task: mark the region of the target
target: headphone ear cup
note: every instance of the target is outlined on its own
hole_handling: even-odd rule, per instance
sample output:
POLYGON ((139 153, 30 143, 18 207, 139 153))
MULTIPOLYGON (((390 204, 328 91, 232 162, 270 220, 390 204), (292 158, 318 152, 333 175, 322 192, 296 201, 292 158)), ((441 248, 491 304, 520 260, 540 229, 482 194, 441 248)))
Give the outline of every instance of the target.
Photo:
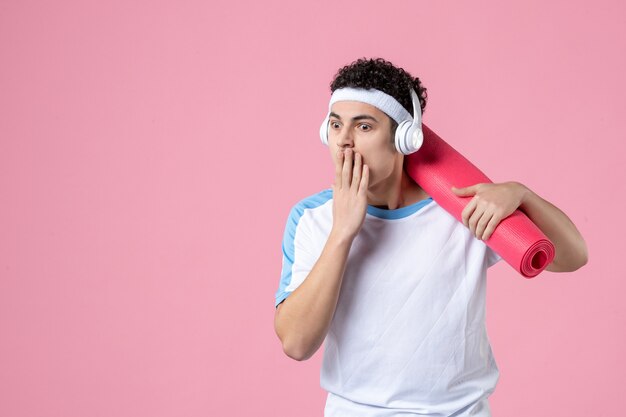
POLYGON ((411 88, 411 95, 414 112, 413 116, 413 120, 406 120, 400 123, 396 131, 395 140, 397 150, 405 155, 413 153, 420 149, 423 143, 423 135, 421 119, 421 105, 418 97, 415 91, 411 88))
POLYGON ((320 130, 320 137, 323 144, 328 146, 328 139, 329 119, 329 115, 327 115, 321 125, 320 130))
POLYGON ((395 134, 395 142, 396 148, 401 154, 408 155, 417 151, 423 145, 423 132, 420 126, 412 121, 406 120, 401 123, 398 127, 395 134))
POLYGON ((423 131, 420 126, 415 126, 414 130, 411 133, 410 137, 411 143, 411 147, 413 150, 411 153, 416 151, 420 149, 423 143, 423 131))
POLYGON ((399 124, 396 130, 395 135, 395 146, 397 151, 401 153, 406 155, 410 153, 409 141, 408 140, 412 124, 412 121, 406 120, 399 124))

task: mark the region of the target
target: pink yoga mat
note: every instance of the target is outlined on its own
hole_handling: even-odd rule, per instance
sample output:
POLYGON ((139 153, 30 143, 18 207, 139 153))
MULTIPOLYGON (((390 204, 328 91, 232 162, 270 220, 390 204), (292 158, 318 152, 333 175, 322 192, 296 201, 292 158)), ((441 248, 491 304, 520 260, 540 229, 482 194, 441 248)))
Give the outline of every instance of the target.
MULTIPOLYGON (((461 222, 461 213, 472 197, 458 197, 451 191, 452 186, 460 188, 480 183, 492 182, 487 176, 462 155, 426 126, 422 125, 424 136, 423 146, 417 151, 405 158, 405 170, 439 205, 461 222)), ((516 211, 500 222, 486 243, 508 263, 527 279, 537 275, 551 263, 555 254, 554 246, 538 227, 520 210, 516 211)))

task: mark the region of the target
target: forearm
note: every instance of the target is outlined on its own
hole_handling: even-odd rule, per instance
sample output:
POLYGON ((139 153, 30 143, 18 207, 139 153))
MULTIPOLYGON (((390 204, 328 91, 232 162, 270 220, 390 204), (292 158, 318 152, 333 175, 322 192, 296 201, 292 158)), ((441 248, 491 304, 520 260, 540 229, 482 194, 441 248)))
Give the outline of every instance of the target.
POLYGON ((282 343, 284 352, 293 359, 304 360, 309 358, 318 350, 325 338, 336 308, 346 263, 352 240, 338 237, 331 233, 319 258, 306 278, 290 296, 279 305, 275 317, 275 330, 282 343))
POLYGON ((583 266, 587 261, 587 246, 582 236, 572 221, 558 208, 535 193, 523 184, 519 184, 526 189, 522 202, 519 208, 528 216, 553 243, 556 251, 554 261, 546 270, 557 272, 573 271, 583 266))

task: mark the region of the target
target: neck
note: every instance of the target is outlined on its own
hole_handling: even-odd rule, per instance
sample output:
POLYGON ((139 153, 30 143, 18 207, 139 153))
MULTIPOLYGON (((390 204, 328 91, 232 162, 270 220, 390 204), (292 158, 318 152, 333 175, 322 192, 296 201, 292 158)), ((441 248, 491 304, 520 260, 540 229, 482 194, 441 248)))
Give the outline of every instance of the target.
POLYGON ((392 174, 385 180, 369 188, 368 193, 368 204, 374 206, 391 210, 408 206, 429 197, 429 195, 404 171, 402 157, 398 163, 392 174))

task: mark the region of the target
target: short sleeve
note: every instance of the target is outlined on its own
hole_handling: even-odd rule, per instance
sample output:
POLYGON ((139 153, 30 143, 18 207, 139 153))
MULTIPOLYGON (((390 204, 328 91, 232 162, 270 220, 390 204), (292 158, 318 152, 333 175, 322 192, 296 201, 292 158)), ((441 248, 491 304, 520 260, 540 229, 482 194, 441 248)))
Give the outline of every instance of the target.
MULTIPOLYGON (((319 258, 319 250, 320 242, 312 236, 310 223, 317 210, 333 196, 327 191, 307 198, 295 205, 290 211, 283 237, 282 248, 283 253, 280 280, 275 296, 275 307, 285 300, 305 279, 319 258)), ((319 217, 316 222, 319 224, 319 217)))
POLYGON ((278 289, 275 294, 275 307, 276 307, 289 296, 293 289, 289 288, 293 280, 293 268, 295 261, 295 237, 301 215, 298 211, 297 206, 292 208, 288 217, 283 236, 282 245, 282 261, 281 276, 278 289))

